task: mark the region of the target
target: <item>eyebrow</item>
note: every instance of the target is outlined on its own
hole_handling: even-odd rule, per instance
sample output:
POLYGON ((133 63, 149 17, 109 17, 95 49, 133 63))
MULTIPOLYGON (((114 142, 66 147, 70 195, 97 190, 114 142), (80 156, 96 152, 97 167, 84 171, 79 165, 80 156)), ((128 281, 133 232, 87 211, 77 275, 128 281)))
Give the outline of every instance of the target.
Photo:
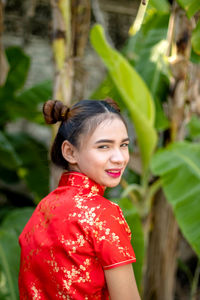
MULTIPOLYGON (((95 144, 104 143, 114 143, 115 141, 114 140, 106 139, 103 139, 96 141, 95 144)), ((131 141, 130 140, 129 138, 128 138, 123 139, 121 142, 131 141)))

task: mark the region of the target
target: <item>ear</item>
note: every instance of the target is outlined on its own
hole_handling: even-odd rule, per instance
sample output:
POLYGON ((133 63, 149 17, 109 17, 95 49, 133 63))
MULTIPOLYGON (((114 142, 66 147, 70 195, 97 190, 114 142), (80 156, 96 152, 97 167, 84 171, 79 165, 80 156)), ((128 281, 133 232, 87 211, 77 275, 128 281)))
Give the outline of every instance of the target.
POLYGON ((75 164, 77 163, 76 159, 76 155, 75 154, 76 150, 75 148, 69 141, 65 140, 62 144, 61 151, 62 149, 62 154, 66 161, 67 161, 71 164, 75 164))

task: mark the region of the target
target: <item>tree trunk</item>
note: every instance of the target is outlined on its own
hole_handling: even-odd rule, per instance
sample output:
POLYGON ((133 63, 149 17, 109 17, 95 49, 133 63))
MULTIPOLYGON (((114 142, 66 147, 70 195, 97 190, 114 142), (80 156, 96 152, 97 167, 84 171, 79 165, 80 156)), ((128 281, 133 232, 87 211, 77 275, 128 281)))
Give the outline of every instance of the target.
POLYGON ((151 218, 151 230, 149 236, 149 244, 147 252, 147 264, 145 272, 144 290, 143 299, 146 300, 169 300, 173 299, 174 289, 174 276, 176 268, 177 247, 178 237, 178 227, 170 206, 167 202, 161 189, 156 195, 154 201, 151 218))

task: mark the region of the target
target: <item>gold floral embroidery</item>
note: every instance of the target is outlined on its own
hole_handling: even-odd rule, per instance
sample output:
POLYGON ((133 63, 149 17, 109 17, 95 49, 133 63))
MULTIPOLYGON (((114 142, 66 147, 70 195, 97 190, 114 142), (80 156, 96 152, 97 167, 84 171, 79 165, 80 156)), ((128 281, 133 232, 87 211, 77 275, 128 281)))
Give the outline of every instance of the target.
POLYGON ((58 264, 55 257, 53 253, 53 251, 51 248, 50 253, 52 259, 51 260, 47 260, 47 262, 51 268, 53 272, 57 272, 55 273, 59 272, 60 268, 58 265, 58 264))
POLYGON ((40 295, 41 291, 42 290, 38 290, 34 284, 33 284, 31 288, 31 289, 33 292, 33 298, 31 299, 36 300, 42 299, 41 298, 41 293, 40 295))
POLYGON ((65 239, 64 235, 61 236, 60 241, 66 248, 67 246, 67 251, 69 256, 70 256, 74 253, 76 253, 76 249, 84 246, 86 242, 86 241, 83 235, 82 235, 78 233, 76 233, 76 240, 69 239, 65 239))
MULTIPOLYGON (((62 281, 62 290, 60 287, 57 295, 58 297, 62 299, 66 299, 62 297, 64 296, 62 295, 67 295, 66 292, 67 294, 70 290, 70 294, 74 294, 76 293, 76 289, 73 286, 74 283, 80 283, 91 282, 90 274, 87 270, 89 266, 90 268, 91 263, 91 259, 86 258, 80 266, 78 267, 73 264, 70 270, 68 270, 62 268, 64 272, 64 277, 62 281)), ((70 298, 68 299, 74 299, 72 298, 74 297, 70 298)))

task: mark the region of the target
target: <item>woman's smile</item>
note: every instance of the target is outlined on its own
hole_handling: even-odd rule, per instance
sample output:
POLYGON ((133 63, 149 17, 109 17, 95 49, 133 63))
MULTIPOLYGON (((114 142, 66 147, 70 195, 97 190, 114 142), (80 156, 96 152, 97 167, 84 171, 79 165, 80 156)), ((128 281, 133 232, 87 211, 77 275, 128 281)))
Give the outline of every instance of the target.
POLYGON ((115 178, 117 178, 121 176, 121 173, 122 169, 108 169, 110 170, 106 170, 107 174, 112 177, 115 178))

